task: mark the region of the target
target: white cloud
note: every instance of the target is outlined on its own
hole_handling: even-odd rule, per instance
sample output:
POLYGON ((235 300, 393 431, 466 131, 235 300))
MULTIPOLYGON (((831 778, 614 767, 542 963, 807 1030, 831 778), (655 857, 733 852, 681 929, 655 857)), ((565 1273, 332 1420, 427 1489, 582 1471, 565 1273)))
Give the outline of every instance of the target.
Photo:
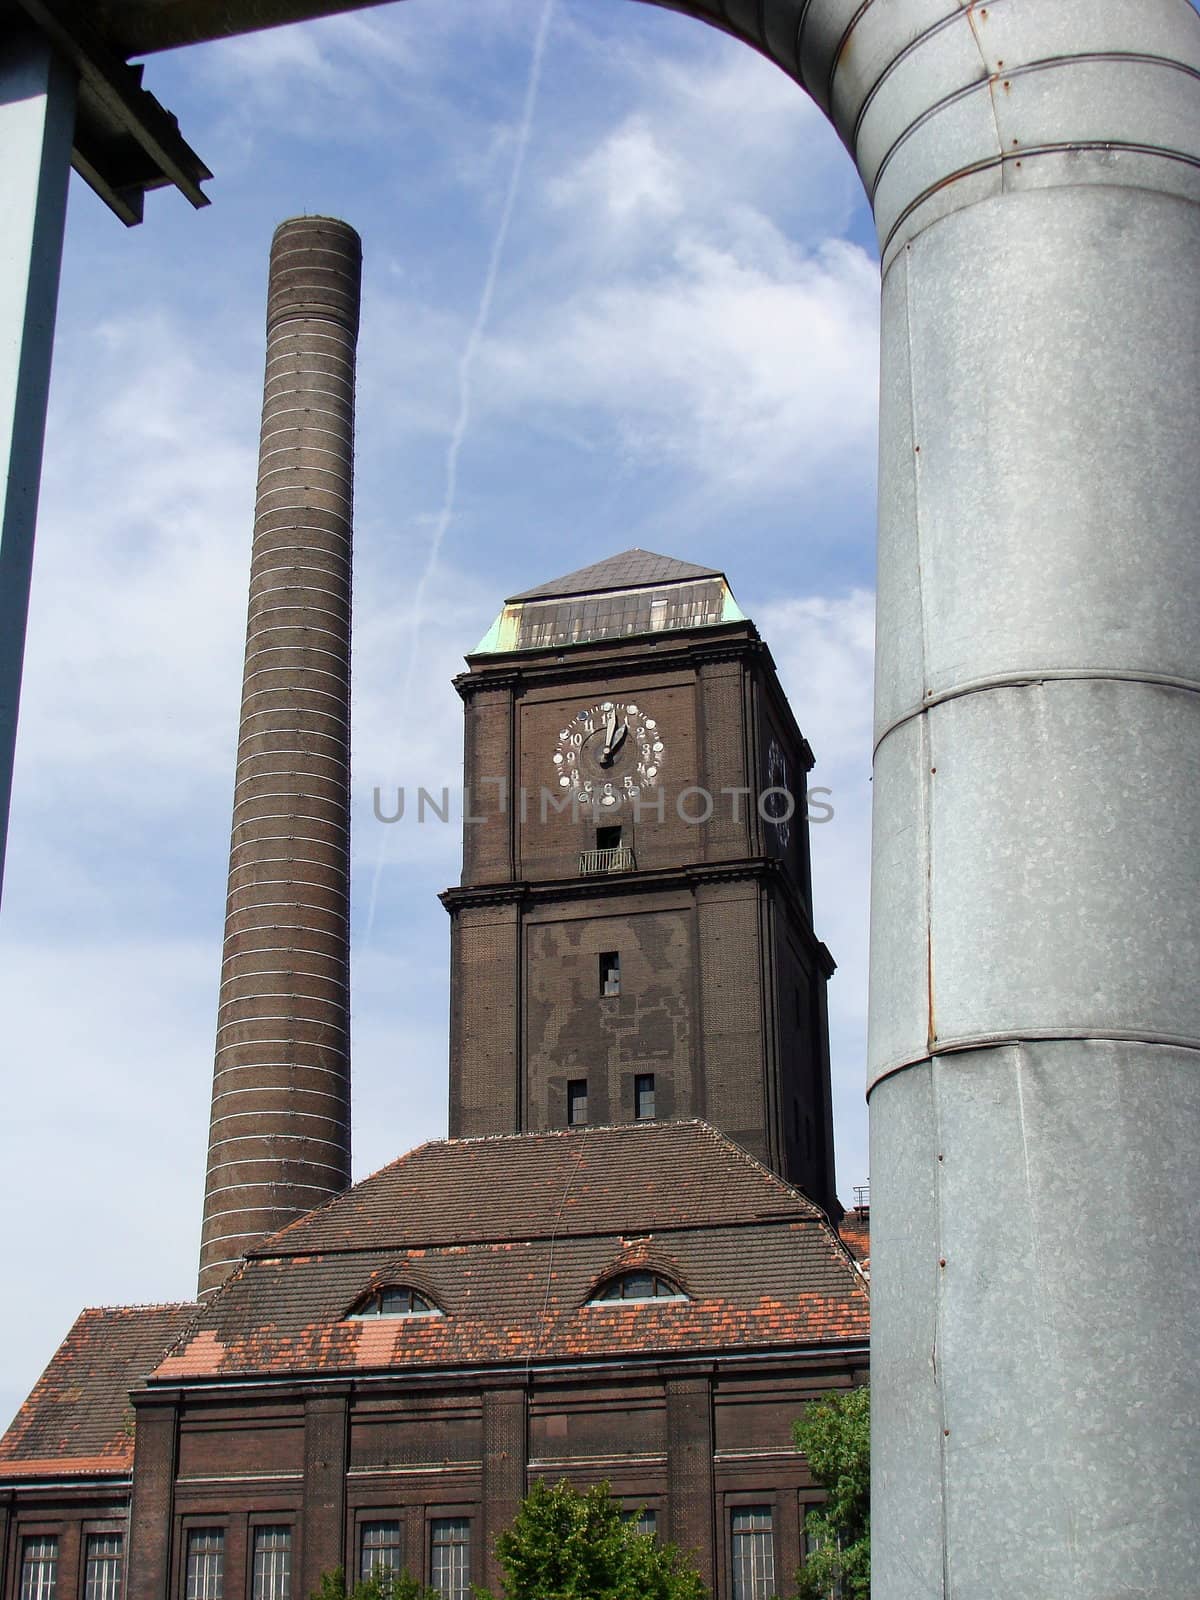
POLYGON ((90 381, 59 389, 50 449, 70 440, 72 471, 52 477, 43 494, 28 645, 17 785, 17 829, 25 823, 24 805, 50 805, 81 784, 93 805, 101 796, 135 814, 188 806, 187 788, 228 774, 249 561, 248 527, 253 505, 255 406, 246 402, 247 373, 232 370, 170 318, 153 314, 115 319, 97 329, 86 354, 90 381))
POLYGON ((649 219, 661 221, 676 217, 683 207, 682 166, 676 154, 665 147, 642 114, 632 116, 611 132, 570 171, 551 180, 546 189, 550 203, 577 211, 592 211, 598 205, 611 229, 646 228, 649 219))
POLYGON ((857 247, 832 241, 813 254, 792 250, 786 264, 765 265, 685 237, 668 268, 648 279, 631 276, 594 283, 557 305, 512 317, 490 342, 484 356, 485 380, 494 408, 588 408, 598 414, 601 436, 615 434, 624 452, 658 463, 665 459, 721 491, 768 496, 797 490, 832 460, 860 460, 874 448, 877 278, 874 265, 857 247))

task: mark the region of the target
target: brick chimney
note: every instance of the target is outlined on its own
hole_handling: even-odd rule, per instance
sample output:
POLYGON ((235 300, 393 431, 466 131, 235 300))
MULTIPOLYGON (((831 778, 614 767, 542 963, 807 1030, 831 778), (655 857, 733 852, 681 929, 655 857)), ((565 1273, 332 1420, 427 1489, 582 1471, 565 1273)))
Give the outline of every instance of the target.
POLYGON ((347 1187, 350 1181, 349 824, 351 563, 355 349, 359 317, 361 246, 355 230, 335 219, 316 217, 284 221, 273 235, 268 283, 266 364, 243 688, 199 1277, 199 1295, 213 1293, 255 1243, 347 1187))

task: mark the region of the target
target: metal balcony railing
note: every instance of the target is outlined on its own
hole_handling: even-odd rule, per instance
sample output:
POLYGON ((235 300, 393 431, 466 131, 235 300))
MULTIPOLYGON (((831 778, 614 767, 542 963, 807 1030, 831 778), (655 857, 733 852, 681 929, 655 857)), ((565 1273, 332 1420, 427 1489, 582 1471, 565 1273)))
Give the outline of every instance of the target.
POLYGON ((636 862, 633 850, 625 845, 613 848, 585 850, 580 852, 579 865, 580 874, 603 874, 632 871, 636 869, 636 862))

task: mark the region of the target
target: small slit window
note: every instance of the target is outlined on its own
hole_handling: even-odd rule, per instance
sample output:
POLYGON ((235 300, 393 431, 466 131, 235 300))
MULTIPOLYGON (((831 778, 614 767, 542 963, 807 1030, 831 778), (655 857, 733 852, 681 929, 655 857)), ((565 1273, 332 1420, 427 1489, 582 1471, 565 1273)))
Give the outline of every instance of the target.
POLYGON ((567 1126, 580 1126, 586 1124, 588 1120, 587 1080, 570 1080, 567 1085, 567 1126))
POLYGON ((631 1271, 620 1274, 604 1283, 592 1297, 591 1304, 604 1304, 621 1301, 684 1300, 688 1298, 673 1281, 658 1273, 650 1271, 631 1271))
POLYGON ((656 1112, 655 1079, 653 1074, 638 1074, 635 1078, 635 1115, 638 1120, 655 1120, 656 1112))
POLYGON ((605 997, 619 996, 621 991, 620 970, 620 956, 618 952, 605 952, 599 956, 600 996, 605 997))
POLYGON ((385 1286, 370 1293, 360 1301, 349 1315, 353 1318, 423 1316, 437 1316, 443 1314, 426 1296, 409 1286, 385 1286))

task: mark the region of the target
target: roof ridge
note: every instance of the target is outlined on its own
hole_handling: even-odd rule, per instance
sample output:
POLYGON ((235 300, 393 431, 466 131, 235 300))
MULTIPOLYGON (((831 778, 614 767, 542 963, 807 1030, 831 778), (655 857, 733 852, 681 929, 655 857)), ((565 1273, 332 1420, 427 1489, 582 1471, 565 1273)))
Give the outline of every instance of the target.
POLYGON ((796 1185, 784 1178, 761 1162, 743 1146, 712 1124, 703 1119, 694 1119, 703 1128, 714 1135, 717 1139, 730 1146, 752 1167, 792 1195, 799 1199, 819 1216, 828 1222, 829 1218, 825 1211, 796 1185))
POLYGON ((508 605, 543 599, 562 598, 634 588, 639 588, 725 577, 723 570, 708 567, 638 547, 630 547, 509 597, 505 600, 508 605))
MULTIPOLYGON (((529 1140, 535 1138, 581 1138, 603 1132, 642 1132, 651 1127, 705 1127, 712 1126, 700 1118, 664 1118, 630 1123, 591 1123, 573 1127, 561 1128, 534 1129, 517 1132, 460 1136, 427 1141, 407 1154, 415 1154, 420 1149, 435 1145, 443 1146, 492 1143, 514 1140, 529 1140)), ((404 1160, 406 1155, 397 1159, 404 1160)))
POLYGON ((181 1310, 198 1306, 201 1302, 193 1300, 117 1303, 82 1307, 76 1318, 93 1313, 105 1313, 122 1311, 181 1310))

